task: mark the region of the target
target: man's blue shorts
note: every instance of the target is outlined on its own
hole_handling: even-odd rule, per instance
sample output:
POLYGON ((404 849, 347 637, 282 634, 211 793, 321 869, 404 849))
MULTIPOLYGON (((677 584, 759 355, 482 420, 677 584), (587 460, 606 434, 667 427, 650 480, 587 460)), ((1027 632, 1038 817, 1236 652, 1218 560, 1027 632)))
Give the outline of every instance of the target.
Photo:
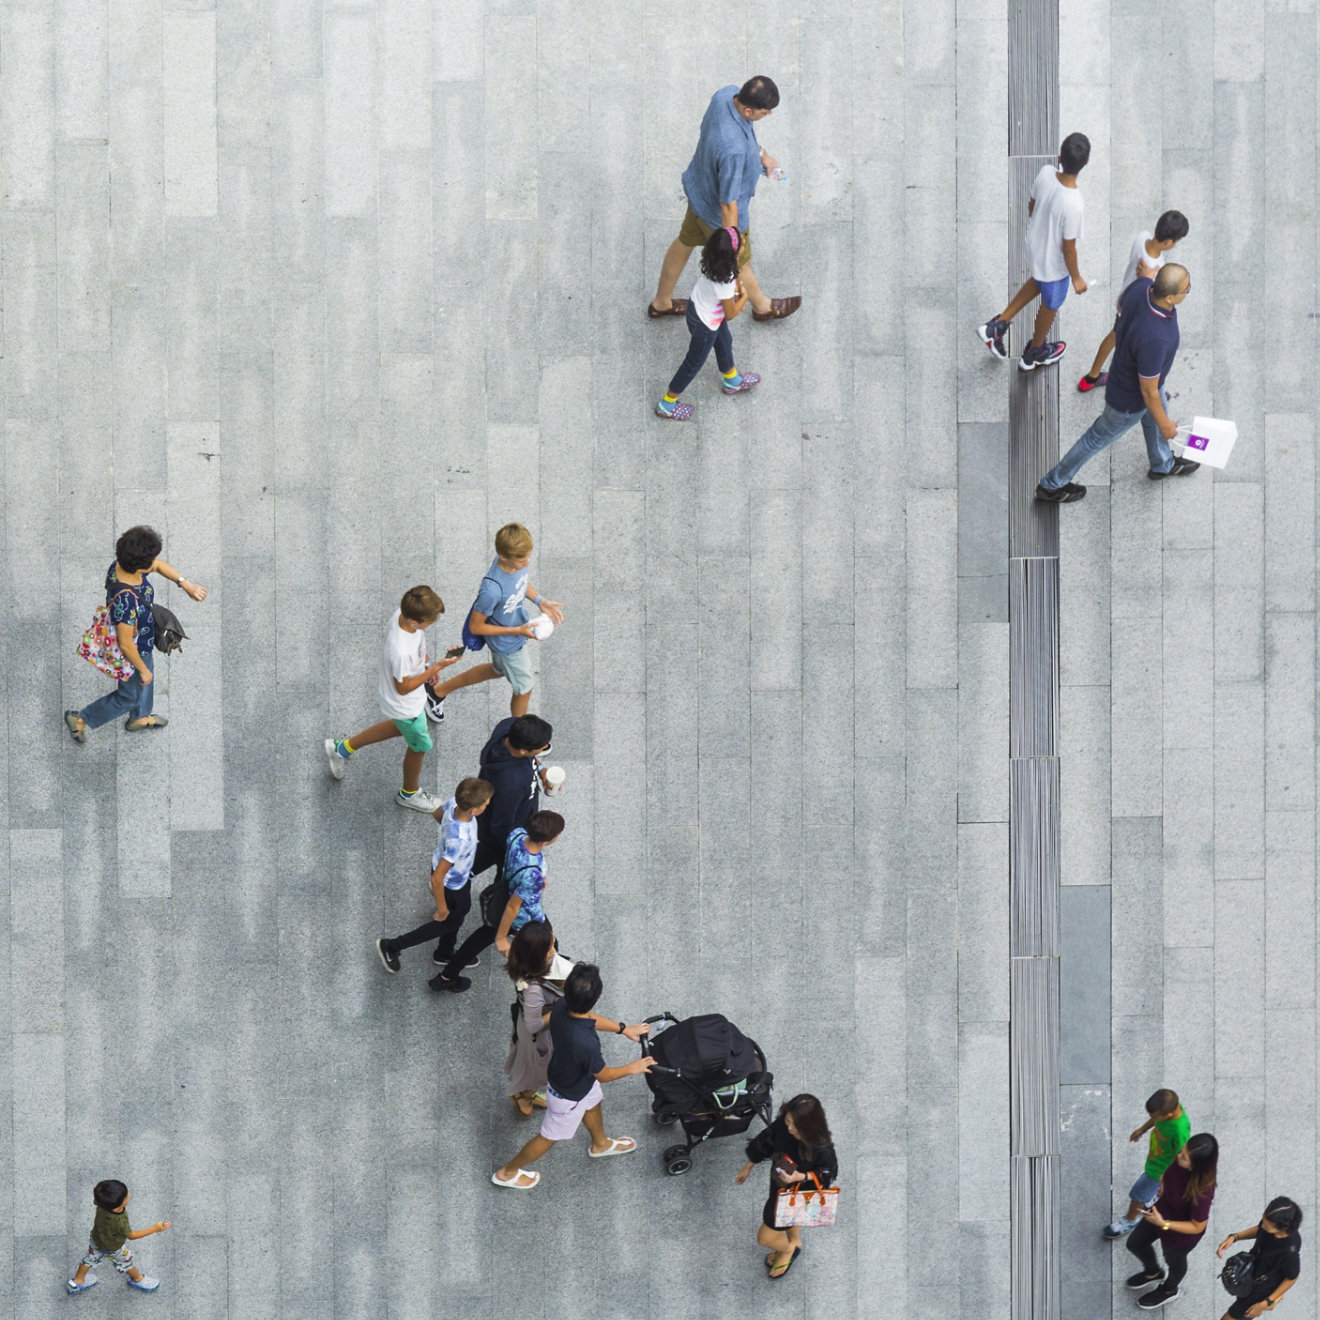
POLYGON ((1037 281, 1043 306, 1051 310, 1057 310, 1064 304, 1071 282, 1071 278, 1066 276, 1062 279, 1051 281, 1037 281))

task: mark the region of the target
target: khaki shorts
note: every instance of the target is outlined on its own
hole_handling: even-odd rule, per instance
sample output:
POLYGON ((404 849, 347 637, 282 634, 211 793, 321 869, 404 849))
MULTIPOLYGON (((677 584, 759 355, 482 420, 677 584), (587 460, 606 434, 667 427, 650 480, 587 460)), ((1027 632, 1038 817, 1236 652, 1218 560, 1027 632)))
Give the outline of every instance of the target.
MULTIPOLYGON (((689 203, 678 236, 678 241, 688 247, 703 247, 715 231, 716 227, 709 225, 697 215, 689 203)), ((740 231, 738 254, 738 263, 739 269, 749 263, 751 250, 749 231, 740 231)))

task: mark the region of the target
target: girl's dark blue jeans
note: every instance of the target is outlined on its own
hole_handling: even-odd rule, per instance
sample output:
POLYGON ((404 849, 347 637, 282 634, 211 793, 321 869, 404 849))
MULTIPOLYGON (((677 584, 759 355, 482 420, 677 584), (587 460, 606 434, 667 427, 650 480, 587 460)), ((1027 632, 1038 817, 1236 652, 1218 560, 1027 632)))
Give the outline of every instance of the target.
POLYGON ((723 375, 735 368, 731 334, 727 321, 722 321, 715 331, 704 324, 695 311, 693 304, 690 300, 685 318, 691 338, 687 354, 669 385, 667 393, 678 396, 692 381, 705 363, 713 346, 718 366, 723 375))

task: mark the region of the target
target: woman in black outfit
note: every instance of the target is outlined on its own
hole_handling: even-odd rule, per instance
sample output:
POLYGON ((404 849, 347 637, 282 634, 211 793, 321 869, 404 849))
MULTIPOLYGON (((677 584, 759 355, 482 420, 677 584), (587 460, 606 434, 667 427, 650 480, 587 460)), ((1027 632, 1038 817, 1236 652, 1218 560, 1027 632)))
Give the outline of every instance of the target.
POLYGON ((1197 1246, 1205 1232, 1216 1189, 1218 1143, 1211 1133, 1198 1133, 1189 1138, 1163 1175, 1157 1201, 1142 1217, 1125 1244, 1128 1251, 1137 1257, 1143 1268, 1125 1281, 1130 1290, 1143 1292, 1136 1305, 1143 1310, 1159 1309, 1178 1297, 1181 1283, 1186 1274, 1188 1254, 1197 1246), (1161 1246, 1167 1271, 1160 1267, 1154 1248, 1157 1241, 1161 1246))
POLYGON ((771 1279, 781 1278, 788 1272, 802 1248, 799 1227, 780 1229, 774 1226, 778 1193, 781 1187, 804 1181, 813 1172, 823 1187, 832 1186, 837 1176, 838 1162, 823 1108, 818 1098, 808 1094, 800 1094, 782 1104, 773 1123, 748 1142, 746 1149, 747 1161, 735 1177, 739 1185, 747 1180, 755 1164, 772 1158, 769 1195, 763 1210, 762 1224, 757 1234, 758 1244, 771 1249, 766 1261, 771 1279))
POLYGON ((1302 1218, 1302 1211, 1289 1197, 1276 1197, 1266 1207, 1259 1224, 1241 1232, 1230 1234, 1218 1247, 1217 1254, 1221 1259, 1229 1247, 1240 1241, 1256 1240, 1251 1252, 1254 1261, 1254 1285, 1249 1293, 1235 1300, 1221 1320, 1254 1320, 1273 1308, 1299 1277, 1301 1239, 1298 1231, 1302 1218))

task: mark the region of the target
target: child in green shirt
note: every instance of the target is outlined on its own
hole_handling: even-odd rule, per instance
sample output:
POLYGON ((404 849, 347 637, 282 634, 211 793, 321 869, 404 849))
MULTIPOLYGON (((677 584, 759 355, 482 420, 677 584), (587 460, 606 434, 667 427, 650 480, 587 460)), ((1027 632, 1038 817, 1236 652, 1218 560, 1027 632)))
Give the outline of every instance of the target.
POLYGON ((99 1182, 93 1189, 93 1199, 96 1210, 87 1253, 82 1259, 73 1278, 67 1281, 67 1292, 72 1295, 86 1290, 98 1284, 97 1276, 88 1272, 91 1267, 108 1258, 118 1273, 125 1276, 129 1286, 142 1291, 153 1292, 161 1285, 158 1279, 145 1276, 133 1265, 133 1257, 126 1244, 130 1242, 171 1228, 171 1221, 157 1222, 147 1229, 132 1231, 126 1211, 131 1194, 121 1181, 112 1179, 99 1182))
POLYGON ((1114 1239, 1122 1237, 1140 1222, 1142 1211, 1156 1200, 1163 1175, 1188 1140, 1190 1133, 1190 1121, 1183 1111, 1177 1094, 1169 1088, 1160 1088, 1146 1101, 1147 1121, 1131 1133, 1129 1141, 1135 1143, 1150 1131, 1148 1155, 1143 1171, 1130 1190, 1130 1200, 1126 1215, 1109 1224, 1104 1230, 1105 1236, 1114 1239))

